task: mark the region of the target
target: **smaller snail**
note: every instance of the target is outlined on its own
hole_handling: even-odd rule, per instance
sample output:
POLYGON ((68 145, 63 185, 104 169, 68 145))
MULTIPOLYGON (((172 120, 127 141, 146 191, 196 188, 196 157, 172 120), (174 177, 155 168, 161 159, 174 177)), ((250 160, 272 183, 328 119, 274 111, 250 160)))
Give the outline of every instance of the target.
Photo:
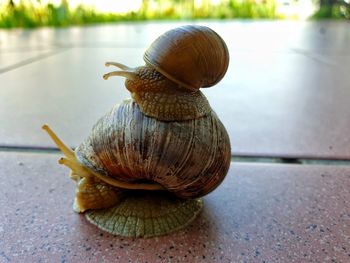
POLYGON ((223 180, 229 168, 231 151, 229 138, 225 128, 199 88, 213 86, 222 79, 227 69, 229 56, 226 45, 220 36, 208 27, 198 26, 184 26, 167 32, 154 41, 144 55, 145 65, 137 68, 130 68, 120 63, 108 62, 107 66, 115 66, 121 69, 104 75, 105 80, 114 75, 126 77, 125 86, 131 92, 132 100, 127 100, 115 106, 95 124, 90 135, 73 151, 61 141, 47 125, 42 126, 65 155, 58 161, 71 169, 71 178, 77 182, 76 194, 73 208, 77 212, 85 212, 88 220, 102 229, 115 234, 130 236, 151 236, 165 234, 188 225, 197 215, 202 207, 201 197, 213 191, 223 180))
POLYGON ((125 87, 130 91, 133 98, 145 115, 166 121, 181 121, 199 118, 209 114, 212 110, 206 98, 199 89, 205 87, 211 87, 221 80, 227 71, 229 60, 228 50, 224 41, 216 32, 207 27, 188 25, 168 31, 155 40, 145 52, 144 57, 146 65, 132 69, 120 63, 106 62, 107 66, 113 65, 122 69, 122 71, 116 71, 104 75, 105 80, 112 76, 121 76, 126 77, 125 87))

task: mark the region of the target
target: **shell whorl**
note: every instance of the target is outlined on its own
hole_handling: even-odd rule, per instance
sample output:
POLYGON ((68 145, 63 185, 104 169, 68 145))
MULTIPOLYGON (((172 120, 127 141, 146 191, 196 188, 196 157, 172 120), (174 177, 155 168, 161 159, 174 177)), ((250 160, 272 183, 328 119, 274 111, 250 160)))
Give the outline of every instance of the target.
POLYGON ((220 81, 226 73, 229 62, 229 53, 226 45, 223 39, 214 31, 206 26, 192 25, 188 25, 176 28, 166 32, 156 39, 146 51, 144 55, 144 61, 169 79, 183 87, 193 91, 197 90, 202 87, 211 87, 220 81))
POLYGON ((76 149, 76 156, 81 163, 95 171, 120 180, 129 182, 141 180, 153 181, 162 185, 169 191, 180 197, 187 198, 194 198, 202 196, 210 192, 219 185, 227 173, 230 162, 230 144, 226 130, 214 112, 205 117, 194 120, 179 122, 163 122, 143 115, 138 105, 131 100, 123 102, 120 106, 116 106, 96 123, 90 136, 76 149))

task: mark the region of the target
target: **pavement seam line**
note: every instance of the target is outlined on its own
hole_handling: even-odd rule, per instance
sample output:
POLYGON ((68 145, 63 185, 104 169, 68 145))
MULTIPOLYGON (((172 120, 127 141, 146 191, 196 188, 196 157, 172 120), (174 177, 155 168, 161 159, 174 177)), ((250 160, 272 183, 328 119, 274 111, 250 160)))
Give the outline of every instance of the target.
POLYGON ((63 48, 65 49, 55 50, 51 51, 43 54, 32 57, 11 65, 0 69, 0 74, 8 72, 19 68, 35 62, 42 60, 69 50, 71 48, 63 48))
MULTIPOLYGON (((231 162, 240 163, 248 163, 271 164, 279 164, 302 165, 321 165, 340 166, 338 165, 346 166, 350 166, 350 159, 343 159, 321 158, 305 158, 283 157, 274 156, 276 157, 257 156, 249 155, 251 156, 243 155, 232 155, 231 158, 231 162)), ((0 152, 29 153, 50 154, 54 154, 61 153, 59 149, 54 147, 26 146, 0 146, 0 152)))

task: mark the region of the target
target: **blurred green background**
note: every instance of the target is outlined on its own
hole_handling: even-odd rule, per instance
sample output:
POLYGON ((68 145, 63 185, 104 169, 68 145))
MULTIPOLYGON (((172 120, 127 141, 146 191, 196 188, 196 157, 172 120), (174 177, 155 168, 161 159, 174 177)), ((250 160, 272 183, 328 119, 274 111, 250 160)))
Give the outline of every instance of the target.
POLYGON ((23 27, 54 26, 58 27, 72 25, 80 25, 92 23, 165 19, 233 19, 237 18, 244 19, 321 19, 325 18, 338 19, 350 19, 350 9, 349 0, 186 0, 116 0, 112 1, 94 0, 81 1, 77 0, 0 0, 0 28, 6 28, 23 27))

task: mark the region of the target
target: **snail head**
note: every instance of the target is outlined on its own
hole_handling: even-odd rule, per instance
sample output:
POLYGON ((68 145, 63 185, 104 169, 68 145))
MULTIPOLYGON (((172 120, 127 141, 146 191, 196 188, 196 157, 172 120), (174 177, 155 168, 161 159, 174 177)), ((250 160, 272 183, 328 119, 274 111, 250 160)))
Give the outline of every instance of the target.
POLYGON ((130 91, 133 98, 145 115, 166 121, 178 121, 196 119, 209 113, 211 109, 205 96, 198 90, 195 91, 184 88, 179 84, 169 79, 159 72, 153 67, 147 64, 144 66, 132 68, 117 62, 107 62, 105 66, 117 66, 120 70, 110 72, 104 75, 103 78, 107 79, 112 76, 121 76, 126 78, 125 84, 126 88, 130 91))
POLYGON ((131 68, 123 64, 115 62, 106 62, 105 65, 108 66, 116 66, 122 70, 113 71, 104 75, 103 77, 106 81, 110 76, 120 76, 126 78, 125 85, 128 90, 134 95, 140 93, 150 92, 159 93, 174 93, 170 88, 173 86, 177 86, 181 89, 178 85, 165 77, 153 68, 149 66, 144 66, 133 68, 131 68))

